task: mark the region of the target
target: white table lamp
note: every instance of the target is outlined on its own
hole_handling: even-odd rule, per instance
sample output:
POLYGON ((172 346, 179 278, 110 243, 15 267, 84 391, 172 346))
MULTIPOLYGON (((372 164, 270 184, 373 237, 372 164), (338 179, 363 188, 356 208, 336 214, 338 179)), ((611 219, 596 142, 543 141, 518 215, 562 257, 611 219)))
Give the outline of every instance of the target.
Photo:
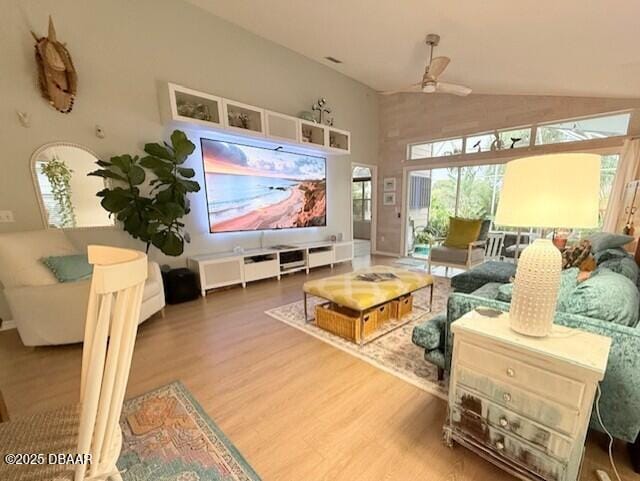
MULTIPOLYGON (((577 153, 573 154, 553 154, 522 158, 507 163, 495 219, 495 225, 517 227, 566 228, 592 228, 598 225, 600 178, 600 155, 577 153)), ((518 262, 510 310, 511 328, 518 333, 540 337, 548 335, 552 326, 556 308, 562 264, 561 252, 547 239, 537 239, 522 252, 518 262)))

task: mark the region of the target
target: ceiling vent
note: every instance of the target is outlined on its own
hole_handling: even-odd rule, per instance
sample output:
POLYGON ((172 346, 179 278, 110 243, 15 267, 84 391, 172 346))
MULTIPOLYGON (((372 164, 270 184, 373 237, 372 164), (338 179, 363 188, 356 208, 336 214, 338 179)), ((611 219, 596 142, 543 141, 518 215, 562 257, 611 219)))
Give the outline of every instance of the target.
POLYGON ((333 63, 337 64, 341 64, 344 63, 340 60, 332 56, 326 56, 325 59, 333 63))

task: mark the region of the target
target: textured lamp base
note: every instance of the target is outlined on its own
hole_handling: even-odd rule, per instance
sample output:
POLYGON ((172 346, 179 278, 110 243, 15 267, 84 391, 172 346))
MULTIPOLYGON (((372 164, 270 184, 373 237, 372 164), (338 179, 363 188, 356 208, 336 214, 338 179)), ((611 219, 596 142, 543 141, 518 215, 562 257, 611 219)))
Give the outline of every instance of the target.
POLYGON ((562 260, 560 252, 548 239, 536 239, 534 243, 525 249, 519 259, 516 274, 510 310, 510 316, 511 328, 518 333, 530 336, 541 337, 547 336, 551 330, 556 308, 560 280, 562 260))

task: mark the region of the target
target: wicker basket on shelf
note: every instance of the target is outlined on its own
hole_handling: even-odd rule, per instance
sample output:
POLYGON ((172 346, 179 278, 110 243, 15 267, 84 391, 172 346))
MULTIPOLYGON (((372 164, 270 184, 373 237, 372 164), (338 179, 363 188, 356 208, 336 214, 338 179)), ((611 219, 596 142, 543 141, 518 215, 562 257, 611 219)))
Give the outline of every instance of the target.
MULTIPOLYGON (((360 323, 360 312, 333 304, 316 306, 315 318, 317 326, 339 336, 354 342, 358 342, 361 340, 360 323)), ((379 326, 377 309, 373 309, 365 312, 363 316, 364 322, 364 339, 377 330, 379 326)))
POLYGON ((377 322, 379 327, 387 322, 392 319, 392 302, 389 302, 375 308, 377 315, 377 322))
POLYGON ((410 295, 403 296, 395 300, 391 301, 391 305, 390 314, 391 318, 396 319, 401 319, 405 315, 412 312, 413 304, 413 296, 409 294, 410 295))

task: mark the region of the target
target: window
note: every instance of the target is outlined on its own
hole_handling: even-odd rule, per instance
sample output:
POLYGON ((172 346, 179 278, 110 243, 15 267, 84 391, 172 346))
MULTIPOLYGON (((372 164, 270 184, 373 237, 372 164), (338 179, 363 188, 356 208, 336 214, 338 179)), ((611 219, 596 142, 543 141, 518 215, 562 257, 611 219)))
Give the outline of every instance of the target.
MULTIPOLYGON (((410 255, 425 255, 424 244, 428 244, 427 239, 431 237, 439 238, 447 236, 450 216, 478 219, 494 219, 500 195, 506 164, 489 164, 473 166, 458 166, 425 170, 416 170, 409 173, 408 183, 409 187, 408 193, 407 241, 406 252, 410 255)), ((602 155, 601 160, 599 222, 601 229, 619 162, 619 153, 602 155)), ((519 231, 523 234, 539 234, 542 229, 532 228, 515 228, 492 225, 491 229, 496 229, 503 232, 515 232, 519 231)), ((585 230, 576 230, 576 235, 586 236, 590 231, 585 230)))
POLYGON ((409 157, 411 160, 424 158, 437 157, 461 154, 462 152, 463 138, 457 138, 455 139, 451 139, 419 144, 410 145, 409 150, 409 157))
POLYGON ((489 151, 491 150, 491 146, 495 139, 495 135, 492 133, 487 133, 489 134, 484 134, 472 136, 467 137, 466 142, 466 153, 472 153, 489 151))
POLYGON ((573 232, 578 235, 583 238, 594 232, 601 230, 604 221, 604 217, 606 213, 620 157, 618 153, 601 155, 600 183, 599 202, 599 208, 598 227, 593 229, 578 229, 573 232))
POLYGON ((495 164, 491 165, 460 167, 459 199, 457 209, 457 215, 465 218, 478 219, 493 219, 496 211, 505 168, 505 164, 495 164))
POLYGON ((500 131, 499 134, 500 139, 502 142, 502 148, 505 149, 515 148, 526 147, 530 146, 531 140, 531 127, 516 129, 500 131))
POLYGON ((495 150, 501 150, 513 148, 526 147, 530 146, 531 134, 531 126, 525 128, 505 130, 490 133, 468 136, 466 139, 466 144, 465 151, 467 154, 495 150), (496 135, 500 142, 497 143, 496 135))
MULTIPOLYGON (((510 128, 484 133, 475 133, 464 137, 411 144, 408 147, 408 159, 412 160, 463 154, 463 144, 465 154, 470 154, 498 150, 525 148, 532 145, 532 132, 533 126, 525 126, 517 128, 510 128)), ((538 125, 536 129, 535 145, 541 145, 597 139, 627 135, 631 113, 625 113, 607 114, 589 118, 573 119, 538 125)))
POLYGON ((618 154, 612 154, 610 155, 602 155, 601 160, 600 195, 599 214, 599 227, 602 227, 609 200, 619 161, 620 155, 618 154))
POLYGON ((428 216, 428 229, 437 237, 445 237, 448 231, 449 217, 456 215, 458 196, 458 189, 459 167, 453 167, 451 168, 444 168, 434 169, 430 171, 431 181, 431 187, 430 206, 428 216))
POLYGON ((626 135, 630 118, 630 113, 624 113, 593 118, 579 119, 566 121, 550 124, 541 125, 537 127, 536 141, 536 145, 542 145, 566 142, 580 141, 626 135))
POLYGON ((431 180, 428 175, 422 175, 419 173, 412 173, 409 179, 410 183, 409 190, 409 208, 413 210, 416 209, 423 209, 429 207, 430 200, 431 180))
POLYGON ((353 171, 352 193, 353 211, 353 219, 356 221, 371 221, 371 173, 368 168, 360 167, 355 167, 353 171))

